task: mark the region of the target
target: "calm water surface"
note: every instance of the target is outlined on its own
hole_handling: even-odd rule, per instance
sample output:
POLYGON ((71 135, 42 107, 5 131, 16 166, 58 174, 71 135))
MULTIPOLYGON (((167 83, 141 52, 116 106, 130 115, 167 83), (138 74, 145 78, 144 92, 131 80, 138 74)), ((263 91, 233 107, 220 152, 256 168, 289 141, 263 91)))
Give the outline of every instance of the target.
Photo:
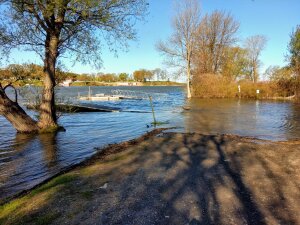
MULTIPOLYGON (((90 113, 64 114, 58 122, 66 128, 66 132, 61 132, 57 134, 37 135, 25 135, 17 134, 7 121, 0 116, 0 199, 13 195, 19 192, 30 188, 66 168, 80 162, 93 155, 97 151, 94 147, 102 147, 111 143, 116 143, 134 138, 152 129, 148 127, 152 121, 151 109, 148 100, 127 100, 123 101, 105 102, 94 103, 121 108, 121 112, 111 113, 90 113)), ((154 100, 157 121, 169 122, 168 127, 178 126, 177 131, 186 132, 215 133, 230 133, 274 140, 287 140, 300 138, 300 105, 288 102, 249 101, 241 100, 208 100, 196 99, 189 101, 185 101, 183 88, 179 87, 92 87, 93 93, 109 93, 114 89, 132 90, 158 94, 154 100), (186 111, 182 109, 181 105, 188 105, 192 109, 186 111)), ((74 87, 70 88, 62 88, 58 90, 60 96, 68 98, 77 96, 79 91, 82 95, 87 93, 87 87, 74 87)))

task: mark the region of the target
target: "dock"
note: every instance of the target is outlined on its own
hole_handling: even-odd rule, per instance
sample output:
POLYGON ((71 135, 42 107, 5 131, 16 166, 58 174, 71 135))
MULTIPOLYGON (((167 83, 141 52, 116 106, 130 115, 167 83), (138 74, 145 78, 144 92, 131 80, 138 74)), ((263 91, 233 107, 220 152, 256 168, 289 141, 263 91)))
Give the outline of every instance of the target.
MULTIPOLYGON (((120 112, 120 109, 115 107, 111 107, 98 105, 94 104, 87 104, 83 103, 79 104, 75 104, 57 103, 56 106, 57 111, 67 113, 71 113, 90 112, 120 112)), ((39 110, 39 107, 40 106, 27 104, 26 106, 28 109, 35 110, 39 110)))
POLYGON ((119 108, 104 106, 102 106, 94 104, 57 104, 56 107, 58 111, 63 112, 68 112, 72 113, 79 112, 119 112, 120 110, 119 108))
POLYGON ((134 96, 116 95, 109 95, 101 94, 97 94, 94 96, 84 96, 78 97, 79 100, 88 101, 108 101, 125 100, 142 100, 142 98, 134 97, 134 96))
POLYGON ((146 98, 143 98, 143 97, 139 95, 135 92, 127 90, 117 90, 111 91, 114 93, 110 94, 100 93, 93 95, 92 94, 91 88, 89 87, 88 95, 86 96, 81 96, 79 92, 78 95, 78 100, 85 101, 108 101, 127 100, 141 100, 146 98))

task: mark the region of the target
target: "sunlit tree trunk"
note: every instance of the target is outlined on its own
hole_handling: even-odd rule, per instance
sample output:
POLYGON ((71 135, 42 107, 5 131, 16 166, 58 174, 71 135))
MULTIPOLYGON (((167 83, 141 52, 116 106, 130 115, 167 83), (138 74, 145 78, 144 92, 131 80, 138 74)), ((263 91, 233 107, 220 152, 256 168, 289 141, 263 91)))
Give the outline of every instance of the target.
POLYGON ((195 47, 195 43, 197 36, 197 31, 199 26, 200 16, 200 8, 198 0, 178 0, 176 6, 176 14, 173 21, 173 25, 174 31, 170 39, 166 42, 159 42, 157 46, 158 50, 164 54, 170 59, 169 63, 171 66, 183 68, 186 70, 187 90, 187 98, 191 98, 192 94, 190 85, 192 76, 191 71, 191 61, 193 57, 195 47))
POLYGON ((40 106, 40 115, 38 123, 30 117, 20 106, 17 101, 13 101, 6 95, 5 91, 5 87, 0 86, 0 115, 3 115, 13 126, 18 132, 23 133, 29 133, 41 131, 45 131, 49 128, 49 131, 58 129, 57 120, 55 106, 54 87, 55 89, 55 70, 56 62, 58 55, 58 36, 52 35, 53 36, 48 35, 45 44, 45 51, 44 70, 45 74, 44 81, 44 87, 42 99, 42 102, 40 106))
POLYGON ((25 111, 21 108, 17 102, 18 101, 13 101, 9 98, 8 97, 5 92, 5 90, 0 84, 0 115, 4 116, 13 126, 17 131, 17 132, 24 133, 28 133, 37 132, 38 130, 37 122, 27 115, 25 111))
POLYGON ((84 1, 80 0, 76 1, 64 0, 56 1, 52 0, 42 1, 31 1, 27 0, 17 1, 0 1, 0 6, 6 10, 1 10, 0 17, 1 22, 0 49, 8 49, 20 47, 26 50, 32 50, 41 55, 41 50, 44 50, 44 86, 39 118, 38 123, 25 114, 23 109, 19 106, 17 102, 9 101, 0 82, 1 93, 0 100, 0 115, 4 115, 13 125, 20 132, 26 131, 53 132, 58 129, 55 107, 54 91, 56 74, 55 73, 56 62, 59 55, 67 52, 71 52, 75 53, 77 59, 83 62, 92 63, 97 66, 101 61, 99 56, 101 48, 99 43, 103 40, 103 36, 95 34, 96 30, 107 32, 107 36, 105 39, 111 43, 111 38, 114 38, 114 43, 126 46, 126 41, 135 39, 136 34, 134 27, 136 20, 143 18, 148 6, 146 0, 139 0, 121 1, 117 0, 95 1, 84 1), (15 122, 12 114, 17 118, 15 122))
POLYGON ((191 81, 191 64, 190 60, 187 60, 187 98, 191 98, 192 97, 191 93, 191 89, 190 85, 191 81))
POLYGON ((55 81, 55 71, 56 61, 58 54, 57 50, 58 48, 58 37, 48 35, 45 45, 45 49, 44 72, 45 70, 44 87, 42 101, 40 108, 40 116, 38 125, 42 130, 49 127, 53 127, 57 126, 57 121, 55 107, 55 99, 54 95, 55 81))

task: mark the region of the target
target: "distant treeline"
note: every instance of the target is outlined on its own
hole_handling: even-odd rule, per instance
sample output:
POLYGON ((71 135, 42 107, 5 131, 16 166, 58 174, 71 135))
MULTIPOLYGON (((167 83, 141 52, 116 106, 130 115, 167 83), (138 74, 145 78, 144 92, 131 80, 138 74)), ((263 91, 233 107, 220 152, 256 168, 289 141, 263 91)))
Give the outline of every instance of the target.
POLYGON ((291 35, 291 40, 288 46, 289 52, 288 59, 289 63, 286 67, 270 66, 264 73, 260 74, 260 68, 262 64, 260 57, 262 51, 265 47, 267 40, 264 36, 257 35, 247 38, 243 43, 238 45, 239 41, 237 35, 239 28, 239 23, 229 14, 224 12, 217 11, 206 15, 201 19, 194 48, 193 63, 194 68, 192 80, 192 88, 194 96, 205 97, 232 97, 239 96, 248 98, 259 97, 265 98, 274 97, 283 97, 295 95, 300 86, 299 77, 300 26, 291 35), (238 84, 240 87, 240 94, 238 91, 238 84), (262 77, 265 81, 260 81, 262 77), (259 95, 256 94, 259 89, 259 95))
POLYGON ((254 97, 258 97, 257 90, 259 90, 259 96, 264 98, 281 96, 283 97, 295 95, 300 86, 299 83, 299 72, 300 28, 298 27, 296 31, 291 34, 291 40, 288 46, 290 55, 289 53, 288 59, 290 63, 286 67, 270 66, 264 73, 260 74, 260 68, 262 64, 260 57, 262 51, 265 47, 267 40, 264 36, 257 35, 247 38, 242 44, 238 44, 237 34, 239 29, 239 23, 229 14, 224 12, 216 11, 206 15, 201 19, 196 40, 194 47, 193 64, 194 68, 192 80, 192 88, 194 96, 205 97, 233 97, 238 96, 249 98, 254 97), (240 94, 238 91, 238 84, 240 87, 240 94), (292 62, 297 60, 297 64, 292 62), (260 81, 262 77, 265 81, 260 81))
MULTIPOLYGON (((58 68, 56 70, 56 85, 64 81, 69 79, 74 82, 78 81, 83 83, 96 82, 129 82, 127 81, 136 82, 140 82, 156 80, 157 81, 168 81, 169 79, 166 71, 158 68, 154 70, 150 70, 142 69, 134 71, 132 75, 125 73, 118 73, 120 74, 112 73, 100 73, 102 72, 91 74, 79 74, 71 72, 64 71, 58 68)), ((42 85, 42 81, 44 76, 44 71, 43 66, 38 65, 34 64, 11 64, 4 68, 0 69, 0 80, 7 80, 15 83, 15 85, 22 86, 26 84, 42 85)))
POLYGON ((297 95, 297 90, 299 90, 300 69, 300 25, 291 34, 291 39, 288 45, 288 52, 287 57, 288 65, 283 67, 273 66, 269 67, 264 73, 260 73, 262 64, 260 57, 267 43, 267 38, 262 35, 255 35, 242 40, 238 36, 240 26, 239 22, 229 13, 217 10, 203 15, 200 9, 199 2, 195 0, 180 1, 176 8, 177 12, 173 19, 172 26, 173 32, 167 41, 159 41, 156 48, 166 57, 166 61, 169 65, 179 69, 180 74, 186 74, 187 86, 187 97, 233 97, 237 96, 244 97, 281 97, 293 95, 297 95))

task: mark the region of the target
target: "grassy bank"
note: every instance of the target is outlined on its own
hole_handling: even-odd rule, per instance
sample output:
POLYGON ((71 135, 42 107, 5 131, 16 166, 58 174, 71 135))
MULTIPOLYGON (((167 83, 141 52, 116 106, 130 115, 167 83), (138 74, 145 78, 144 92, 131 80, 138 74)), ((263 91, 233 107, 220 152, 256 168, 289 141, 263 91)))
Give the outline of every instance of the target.
POLYGON ((23 196, 9 202, 0 208, 0 224, 154 224, 217 224, 299 224, 300 194, 298 189, 299 185, 300 159, 297 153, 300 149, 300 142, 273 142, 256 140, 234 136, 224 135, 218 136, 194 134, 179 134, 173 133, 156 136, 152 133, 134 141, 108 147, 104 152, 78 167, 53 179, 23 196))

